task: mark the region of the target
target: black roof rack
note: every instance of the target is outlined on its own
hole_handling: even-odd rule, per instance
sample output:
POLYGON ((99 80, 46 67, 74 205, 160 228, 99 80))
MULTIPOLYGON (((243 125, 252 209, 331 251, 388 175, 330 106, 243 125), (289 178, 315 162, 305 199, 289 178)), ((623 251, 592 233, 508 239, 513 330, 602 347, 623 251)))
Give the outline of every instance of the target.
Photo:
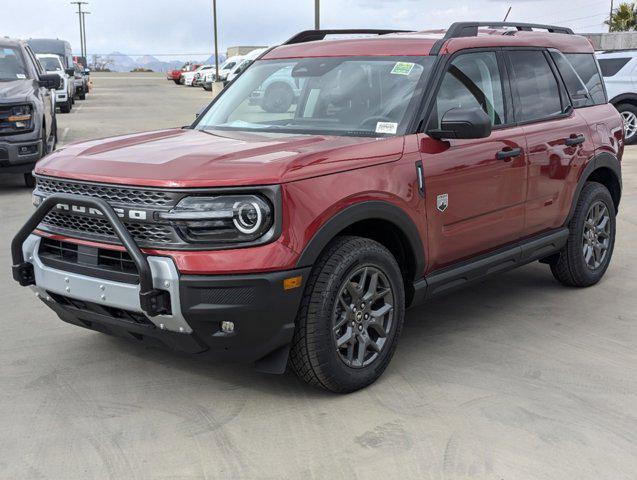
POLYGON ((286 45, 302 43, 314 41, 324 40, 327 35, 347 35, 358 34, 381 35, 396 33, 406 33, 411 31, 405 30, 367 29, 335 29, 331 30, 309 30, 303 31, 295 35, 281 45, 286 45))
POLYGON ((533 29, 544 29, 551 33, 574 34, 571 28, 550 25, 529 23, 509 22, 457 22, 452 24, 446 32, 443 38, 437 41, 431 49, 430 55, 437 55, 446 41, 453 38, 470 37, 478 36, 478 28, 483 27, 496 29, 501 28, 514 28, 520 31, 533 31, 533 29))

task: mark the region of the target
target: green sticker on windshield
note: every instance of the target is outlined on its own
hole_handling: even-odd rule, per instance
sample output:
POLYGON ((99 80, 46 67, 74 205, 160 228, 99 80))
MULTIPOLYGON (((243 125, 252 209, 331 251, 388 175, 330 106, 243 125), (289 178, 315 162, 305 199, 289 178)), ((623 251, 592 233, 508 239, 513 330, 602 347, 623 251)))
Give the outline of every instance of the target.
POLYGON ((392 74, 401 75, 409 75, 414 67, 415 63, 403 62, 397 62, 394 66, 390 73, 392 74))

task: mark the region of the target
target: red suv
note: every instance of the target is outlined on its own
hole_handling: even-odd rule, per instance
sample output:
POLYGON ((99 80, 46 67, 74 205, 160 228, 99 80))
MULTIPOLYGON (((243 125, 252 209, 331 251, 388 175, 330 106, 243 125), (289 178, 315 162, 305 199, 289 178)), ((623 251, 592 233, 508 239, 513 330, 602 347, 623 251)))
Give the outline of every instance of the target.
POLYGON ((622 120, 609 103, 590 42, 565 28, 525 24, 456 22, 445 33, 359 30, 301 32, 283 45, 267 51, 224 90, 190 127, 76 143, 46 157, 36 168, 35 212, 12 242, 14 279, 28 286, 64 321, 101 332, 223 360, 254 362, 261 371, 283 372, 288 364, 305 382, 336 392, 350 392, 372 383, 387 367, 401 333, 406 308, 498 272, 540 260, 562 284, 579 287, 594 285, 604 275, 612 256, 621 190, 622 120), (265 110, 250 99, 265 85, 278 88, 287 108, 265 110), (329 39, 325 37, 355 33, 368 37, 329 39), (299 92, 291 102, 286 93, 291 84, 299 92))

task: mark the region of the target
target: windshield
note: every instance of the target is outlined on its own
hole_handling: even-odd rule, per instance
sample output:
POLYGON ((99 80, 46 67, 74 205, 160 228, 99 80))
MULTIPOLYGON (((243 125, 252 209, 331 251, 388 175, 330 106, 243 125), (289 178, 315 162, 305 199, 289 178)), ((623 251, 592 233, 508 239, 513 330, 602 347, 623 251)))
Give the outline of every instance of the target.
POLYGON ((200 130, 284 131, 289 133, 376 136, 403 134, 418 102, 417 88, 421 88, 429 74, 434 61, 432 57, 331 57, 257 61, 246 70, 196 123, 194 128, 200 130))
POLYGON ((19 79, 25 79, 29 76, 25 66, 21 55, 16 48, 0 47, 0 81, 7 81, 19 79))
POLYGON ((63 69, 59 58, 55 57, 37 57, 44 70, 48 72, 55 71, 62 71, 63 69))

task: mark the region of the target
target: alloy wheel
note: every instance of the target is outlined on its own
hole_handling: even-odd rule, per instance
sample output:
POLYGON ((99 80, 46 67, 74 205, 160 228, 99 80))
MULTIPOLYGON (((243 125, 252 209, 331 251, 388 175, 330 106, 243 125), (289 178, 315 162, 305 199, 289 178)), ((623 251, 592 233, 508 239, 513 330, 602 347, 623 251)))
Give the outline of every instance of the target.
POLYGON ((622 111, 621 114, 623 120, 626 139, 632 138, 637 132, 637 115, 630 111, 622 111))
POLYGON ((583 232, 583 255, 586 266, 591 270, 595 270, 601 266, 605 260, 610 246, 611 236, 610 214, 605 203, 598 201, 591 205, 587 214, 583 232))
POLYGON ((339 357, 345 364, 353 368, 360 368, 368 366, 378 358, 386 344, 393 325, 394 295, 391 285, 386 275, 378 268, 371 266, 365 266, 353 272, 341 286, 334 308, 333 319, 333 337, 339 357))

